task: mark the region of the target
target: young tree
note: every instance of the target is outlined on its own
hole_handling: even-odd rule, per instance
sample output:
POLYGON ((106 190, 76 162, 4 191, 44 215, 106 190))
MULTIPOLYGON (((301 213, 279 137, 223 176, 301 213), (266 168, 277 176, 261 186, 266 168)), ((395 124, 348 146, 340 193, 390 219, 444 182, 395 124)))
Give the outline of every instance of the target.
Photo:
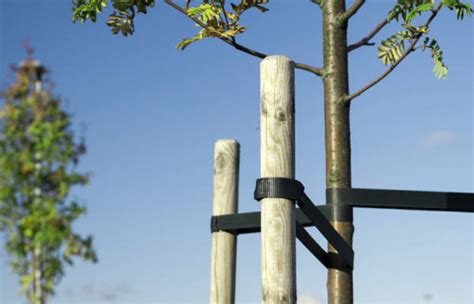
POLYGON ((41 77, 47 72, 37 61, 27 60, 16 69, 17 80, 3 94, 4 103, 0 110, 0 231, 6 233, 7 237, 6 249, 11 257, 11 270, 19 275, 22 289, 30 304, 44 304, 49 297, 54 294, 54 288, 63 275, 65 264, 72 265, 74 256, 93 261, 97 260, 92 244, 92 236, 84 238, 74 232, 72 226, 74 221, 86 210, 75 201, 69 201, 68 196, 71 187, 75 185, 85 185, 88 180, 87 175, 77 173, 75 168, 81 155, 85 153, 85 144, 76 143, 70 126, 70 116, 61 109, 61 101, 42 89, 41 77))
MULTIPOLYGON (((452 10, 460 20, 472 14, 471 4, 458 0, 397 0, 386 16, 381 16, 381 21, 362 39, 350 44, 347 40, 347 32, 350 20, 364 4, 366 0, 355 0, 346 6, 346 0, 309 0, 322 10, 324 66, 318 67, 296 62, 295 67, 321 77, 324 87, 325 132, 326 152, 326 188, 351 188, 350 109, 353 100, 377 84, 392 72, 407 56, 416 51, 428 51, 434 62, 434 75, 439 78, 445 78, 448 71, 443 59, 443 53, 437 41, 428 35, 431 24, 442 9, 452 10), (373 45, 373 38, 390 22, 397 22, 402 27, 400 31, 381 41, 378 56, 383 64, 388 66, 385 72, 375 78, 364 86, 352 92, 349 91, 348 57, 350 52, 367 45, 373 45)), ((171 0, 162 0, 170 7, 196 23, 201 28, 194 37, 182 40, 176 47, 183 50, 192 43, 207 38, 217 38, 239 51, 264 59, 266 54, 240 44, 236 38, 247 29, 241 23, 242 16, 249 10, 254 9, 264 12, 268 11, 269 0, 235 0, 234 2, 222 0, 210 0, 194 1, 193 6, 190 0, 181 5, 171 0)), ((97 13, 101 13, 111 3, 114 9, 107 22, 114 34, 132 35, 135 29, 134 20, 137 14, 146 14, 147 10, 155 5, 155 0, 74 0, 73 4, 73 20, 83 22, 87 20, 97 21, 97 13)), ((330 268, 328 272, 328 290, 329 304, 353 303, 352 273, 351 269, 342 269, 330 268)), ((333 226, 348 242, 352 244, 353 224, 349 221, 332 221, 333 226)), ((336 199, 332 201, 333 210, 344 208, 336 199)), ((283 298, 291 298, 291 304, 295 302, 294 295, 285 295, 279 303, 284 303, 283 298)))

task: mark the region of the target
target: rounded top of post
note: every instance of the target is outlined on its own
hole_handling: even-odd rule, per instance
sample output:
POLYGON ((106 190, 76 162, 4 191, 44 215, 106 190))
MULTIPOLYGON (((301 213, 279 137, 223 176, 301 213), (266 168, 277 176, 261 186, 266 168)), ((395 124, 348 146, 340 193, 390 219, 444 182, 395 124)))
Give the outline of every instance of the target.
POLYGON ((215 143, 216 146, 227 145, 232 146, 234 145, 238 147, 240 145, 238 141, 234 139, 218 139, 215 143))
POLYGON ((285 63, 294 64, 294 63, 292 59, 284 55, 271 55, 266 57, 261 61, 261 65, 265 64, 274 63, 285 63))

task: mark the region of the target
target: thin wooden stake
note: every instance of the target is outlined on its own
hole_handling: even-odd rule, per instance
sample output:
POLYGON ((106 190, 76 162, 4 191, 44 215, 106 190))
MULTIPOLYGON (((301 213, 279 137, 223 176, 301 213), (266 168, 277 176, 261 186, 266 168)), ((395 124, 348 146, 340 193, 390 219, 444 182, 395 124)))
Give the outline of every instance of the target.
MULTIPOLYGON (((239 159, 240 147, 238 142, 234 140, 218 140, 215 145, 214 164, 214 187, 213 216, 237 213, 238 205, 238 191, 239 159)), ((235 279, 236 257, 236 245, 237 237, 235 234, 223 231, 212 233, 211 279, 210 304, 233 304, 235 301, 235 279)))
MULTIPOLYGON (((294 62, 283 56, 270 56, 261 61, 261 88, 260 112, 261 124, 261 177, 278 177, 295 178, 294 165, 295 161, 294 154, 295 145, 294 126, 294 62)), ((261 201, 261 237, 262 303, 275 304, 283 303, 288 304, 296 303, 296 272, 295 249, 295 207, 293 202, 285 199, 266 198, 261 201)))

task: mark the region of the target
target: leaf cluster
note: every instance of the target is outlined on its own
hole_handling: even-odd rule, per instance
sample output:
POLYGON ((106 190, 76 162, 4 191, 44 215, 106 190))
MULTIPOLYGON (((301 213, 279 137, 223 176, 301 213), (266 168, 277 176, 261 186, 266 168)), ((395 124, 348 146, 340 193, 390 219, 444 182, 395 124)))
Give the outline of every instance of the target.
MULTIPOLYGON (((146 14, 149 8, 154 7, 155 3, 155 0, 112 0, 113 11, 108 18, 107 24, 111 29, 112 33, 116 34, 120 33, 125 36, 133 34, 135 27, 134 21, 136 14, 146 14)), ((109 6, 108 0, 73 0, 73 21, 79 21, 83 23, 88 20, 96 22, 98 14, 102 13, 104 8, 109 6)))
POLYGON ((381 44, 378 48, 378 58, 380 58, 385 65, 389 64, 393 64, 402 57, 405 50, 405 41, 408 41, 414 38, 414 33, 410 31, 401 31, 394 34, 388 38, 384 40, 382 40, 381 44))
MULTIPOLYGON (((432 12, 435 5, 435 0, 398 0, 394 7, 390 10, 387 16, 388 21, 397 20, 406 30, 398 32, 383 40, 378 48, 378 56, 384 65, 393 65, 403 57, 406 47, 405 43, 415 44, 421 36, 426 35, 430 29, 424 26, 415 26, 414 21, 425 12, 432 12)), ((443 53, 437 41, 426 36, 420 48, 423 50, 430 49, 434 63, 434 67, 433 72, 438 79, 447 77, 448 69, 443 60, 443 53)), ((461 20, 473 13, 469 3, 464 3, 459 0, 442 0, 440 3, 441 7, 445 7, 456 12, 457 19, 461 20)))
POLYGON ((17 71, 17 80, 2 95, 4 102, 0 110, 0 231, 6 233, 6 248, 11 258, 12 271, 19 275, 23 291, 32 303, 43 303, 48 296, 54 294, 54 288, 64 273, 64 264, 72 264, 72 257, 77 256, 87 260, 96 261, 96 254, 92 246, 92 237, 84 238, 74 232, 72 225, 86 210, 76 202, 67 200, 71 187, 78 185, 85 185, 88 181, 88 175, 78 173, 75 169, 80 157, 87 151, 83 142, 76 143, 70 127, 70 115, 61 109, 61 101, 45 91, 39 91, 34 88, 38 70, 33 61, 26 61, 17 71))
POLYGON ((402 21, 406 24, 410 24, 415 17, 419 16, 423 12, 431 10, 435 5, 434 1, 430 0, 398 0, 394 7, 388 12, 387 19, 390 21, 394 19, 398 22, 402 21))
MULTIPOLYGON (((194 37, 185 39, 177 45, 177 49, 184 49, 192 43, 207 37, 214 37, 228 39, 234 39, 235 35, 245 32, 245 27, 240 24, 240 17, 247 11, 253 8, 257 9, 262 12, 269 10, 264 6, 270 0, 240 0, 237 4, 233 3, 228 3, 224 0, 202 0, 195 6, 189 7, 190 0, 187 0, 185 11, 186 15, 192 19, 199 22, 198 26, 203 27, 194 37)), ((102 13, 104 8, 109 7, 109 1, 112 3, 113 11, 108 18, 107 25, 111 27, 112 33, 116 34, 120 33, 125 36, 133 35, 135 28, 134 21, 137 14, 141 13, 146 14, 149 8, 155 6, 155 0, 73 0, 73 21, 79 21, 83 23, 88 20, 96 22, 98 14, 102 13)))
POLYGON ((472 8, 470 3, 464 3, 458 0, 443 0, 442 2, 444 6, 448 8, 448 9, 456 12, 456 15, 458 20, 462 20, 466 17, 470 17, 474 11, 472 8))
POLYGON ((230 6, 226 8, 225 0, 204 0, 200 5, 186 9, 186 14, 193 20, 198 20, 202 29, 193 37, 182 40, 176 47, 177 48, 183 50, 192 43, 207 37, 211 37, 225 39, 230 39, 234 41, 236 35, 244 32, 246 28, 240 24, 241 16, 247 11, 253 8, 257 8, 261 13, 269 10, 263 4, 267 4, 270 0, 241 0, 238 4, 230 3, 230 6))

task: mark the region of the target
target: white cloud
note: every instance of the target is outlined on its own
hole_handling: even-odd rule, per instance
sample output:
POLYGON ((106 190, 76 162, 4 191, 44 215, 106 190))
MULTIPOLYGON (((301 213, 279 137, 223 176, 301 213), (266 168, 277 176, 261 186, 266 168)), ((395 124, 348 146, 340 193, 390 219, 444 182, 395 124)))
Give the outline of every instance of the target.
POLYGON ((456 134, 452 132, 448 131, 435 131, 430 134, 424 137, 421 142, 424 147, 433 147, 452 142, 457 138, 456 134))
POLYGON ((313 296, 309 294, 303 294, 299 296, 297 302, 299 304, 321 304, 322 302, 313 296))

